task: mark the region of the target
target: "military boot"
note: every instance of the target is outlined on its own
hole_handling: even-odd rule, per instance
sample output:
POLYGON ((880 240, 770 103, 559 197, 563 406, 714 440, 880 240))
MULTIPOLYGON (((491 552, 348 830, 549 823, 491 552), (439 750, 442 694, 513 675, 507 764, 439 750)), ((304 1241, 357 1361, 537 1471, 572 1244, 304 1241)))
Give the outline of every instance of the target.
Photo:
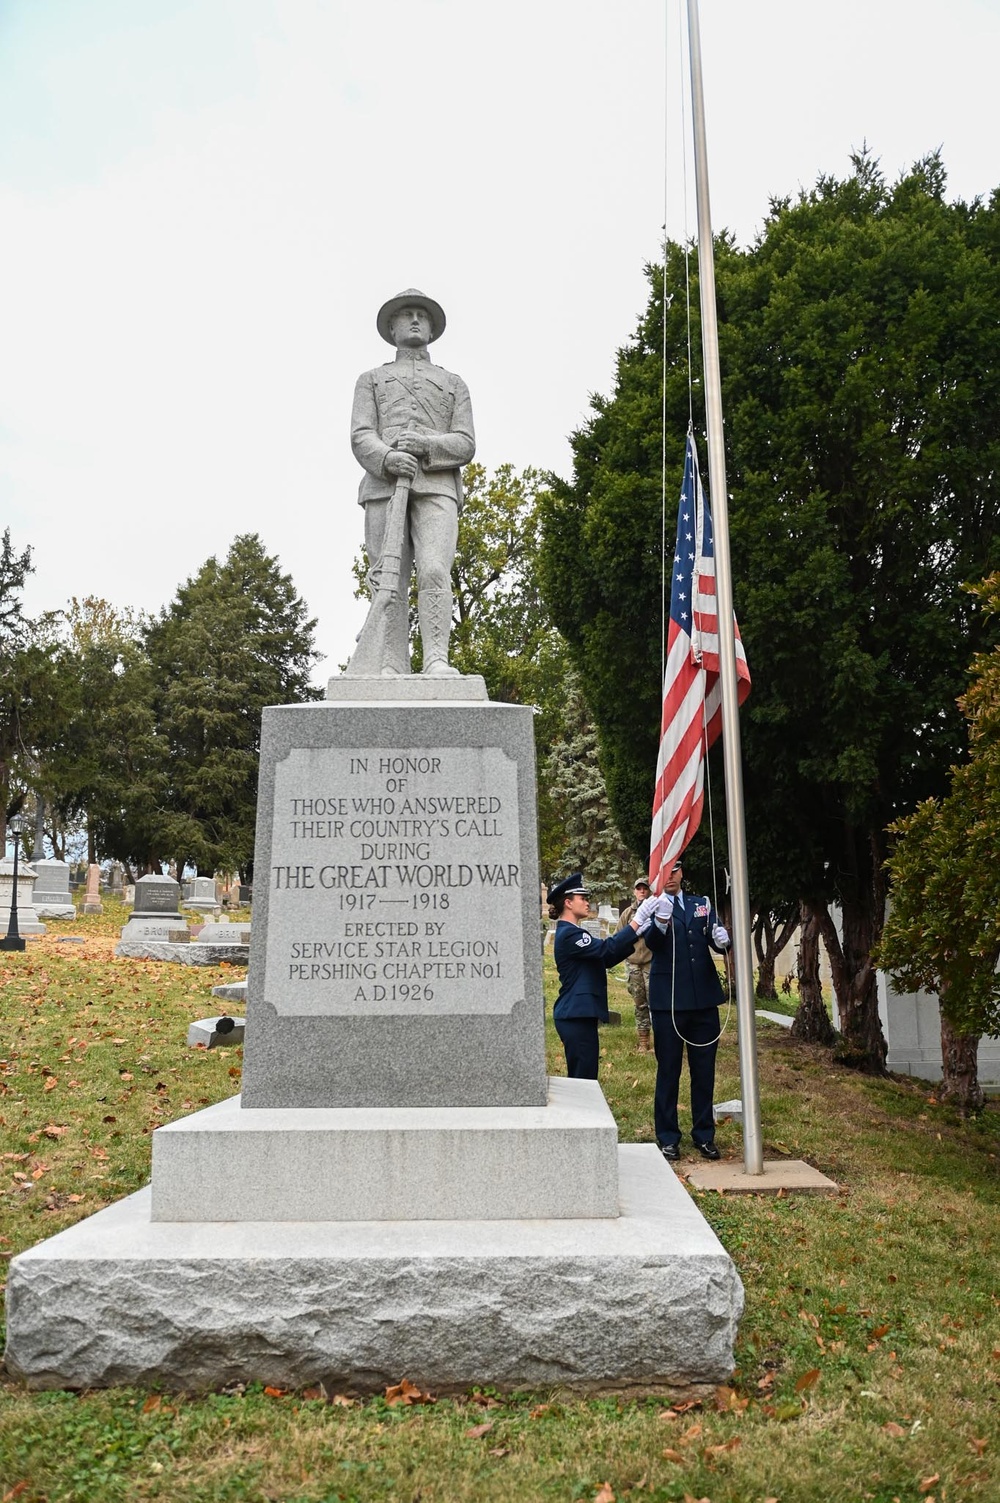
POLYGON ((460 676, 458 671, 448 663, 448 650, 451 628, 453 598, 450 590, 423 590, 418 593, 418 610, 423 651, 423 674, 432 677, 460 676))

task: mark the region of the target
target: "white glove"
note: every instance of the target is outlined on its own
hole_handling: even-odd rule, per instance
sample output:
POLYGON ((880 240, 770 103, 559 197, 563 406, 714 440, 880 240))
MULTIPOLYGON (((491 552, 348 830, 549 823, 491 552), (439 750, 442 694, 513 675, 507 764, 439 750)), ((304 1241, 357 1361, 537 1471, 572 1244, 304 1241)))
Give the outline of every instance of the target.
POLYGON ((656 897, 650 896, 639 904, 632 921, 640 931, 647 926, 653 916, 654 910, 658 901, 656 897))
POLYGON ((712 937, 715 944, 720 948, 727 948, 730 944, 730 936, 725 926, 720 923, 716 923, 712 929, 712 937))
POLYGON ((666 924, 671 921, 674 904, 674 897, 669 894, 664 894, 655 900, 656 904, 653 916, 658 922, 666 924))

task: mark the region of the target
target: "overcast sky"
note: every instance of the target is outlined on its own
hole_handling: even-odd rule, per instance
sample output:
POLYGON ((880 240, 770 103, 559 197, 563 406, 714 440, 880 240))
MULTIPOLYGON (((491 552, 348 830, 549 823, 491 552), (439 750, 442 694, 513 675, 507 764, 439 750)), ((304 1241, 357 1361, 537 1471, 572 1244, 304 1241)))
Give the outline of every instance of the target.
MULTIPOLYGON (((615 349, 629 337, 647 295, 642 265, 657 256, 664 215, 672 235, 694 230, 693 202, 684 210, 678 0, 96 0, 0 0, 0 525, 34 549, 31 613, 92 593, 123 606, 159 609, 212 552, 223 556, 237 532, 260 532, 318 618, 323 680, 348 655, 363 612, 351 598, 350 565, 362 528, 348 427, 356 374, 390 356, 373 322, 384 299, 413 284, 442 302, 449 322, 434 358, 464 376, 473 394, 480 462, 570 471, 566 436, 586 417, 590 392, 610 390, 615 349)), ((890 177, 941 146, 952 196, 988 195, 1000 182, 996 97, 1000 0, 839 0, 701 0, 713 222, 749 241, 773 197, 848 170, 850 151, 866 141, 890 177)))

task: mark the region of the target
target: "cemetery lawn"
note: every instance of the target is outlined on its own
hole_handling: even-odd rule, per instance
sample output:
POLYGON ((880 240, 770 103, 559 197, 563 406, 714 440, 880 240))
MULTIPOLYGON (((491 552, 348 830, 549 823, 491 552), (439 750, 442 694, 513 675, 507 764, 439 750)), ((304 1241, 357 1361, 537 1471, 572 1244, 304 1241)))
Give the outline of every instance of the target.
MULTIPOLYGON (((0 1503, 126 1503, 146 1499, 174 1503, 370 1503, 508 1503, 512 1500, 583 1500, 587 1503, 841 1503, 963 1503, 1000 1498, 1000 1318, 996 1283, 1000 1246, 1000 1113, 992 1105, 977 1122, 964 1123, 916 1081, 864 1079, 833 1067, 826 1051, 796 1045, 778 1025, 762 1023, 759 1042, 766 1155, 805 1157, 842 1186, 837 1198, 697 1197, 702 1209, 737 1263, 748 1296, 732 1380, 691 1407, 672 1408, 668 1398, 575 1397, 549 1390, 506 1396, 484 1390, 423 1403, 261 1390, 180 1396, 131 1390, 32 1394, 5 1377, 0 1382, 0 1503)), ((5 1259, 146 1183, 152 1129, 239 1089, 240 1050, 188 1050, 187 1023, 215 1011, 210 986, 244 973, 112 959, 122 912, 108 906, 100 918, 55 923, 22 954, 0 954, 0 1197, 0 1251, 5 1259), (62 935, 84 936, 83 945, 56 943, 62 935)), ((652 1057, 636 1055, 632 1013, 624 984, 613 978, 612 993, 624 1026, 603 1030, 602 1082, 625 1141, 651 1142, 652 1057)), ((734 1017, 721 1049, 717 1100, 739 1096, 734 1017)), ((741 1156, 739 1129, 724 1123, 718 1134, 724 1155, 741 1156)), ((563 1073, 561 1050, 549 1023, 550 1069, 563 1073)), ((556 987, 546 960, 549 1000, 556 987)))

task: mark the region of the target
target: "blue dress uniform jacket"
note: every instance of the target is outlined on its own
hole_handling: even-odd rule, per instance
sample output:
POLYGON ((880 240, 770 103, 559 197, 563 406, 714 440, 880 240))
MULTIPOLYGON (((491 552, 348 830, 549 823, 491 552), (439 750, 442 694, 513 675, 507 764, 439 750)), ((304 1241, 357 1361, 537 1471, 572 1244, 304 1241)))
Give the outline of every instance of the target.
POLYGON ((594 937, 589 932, 561 918, 555 927, 554 956, 561 984, 553 1014, 555 1020, 581 1019, 586 1018, 608 1021, 607 988, 607 970, 631 953, 637 941, 636 932, 630 926, 603 940, 594 937))
POLYGON ((661 1011, 680 1013, 720 1006, 724 1000, 723 988, 710 952, 724 953, 712 940, 712 930, 718 920, 707 897, 685 893, 683 914, 675 903, 670 925, 665 933, 653 922, 644 936, 652 957, 649 975, 649 1004, 651 1012, 661 1011))

